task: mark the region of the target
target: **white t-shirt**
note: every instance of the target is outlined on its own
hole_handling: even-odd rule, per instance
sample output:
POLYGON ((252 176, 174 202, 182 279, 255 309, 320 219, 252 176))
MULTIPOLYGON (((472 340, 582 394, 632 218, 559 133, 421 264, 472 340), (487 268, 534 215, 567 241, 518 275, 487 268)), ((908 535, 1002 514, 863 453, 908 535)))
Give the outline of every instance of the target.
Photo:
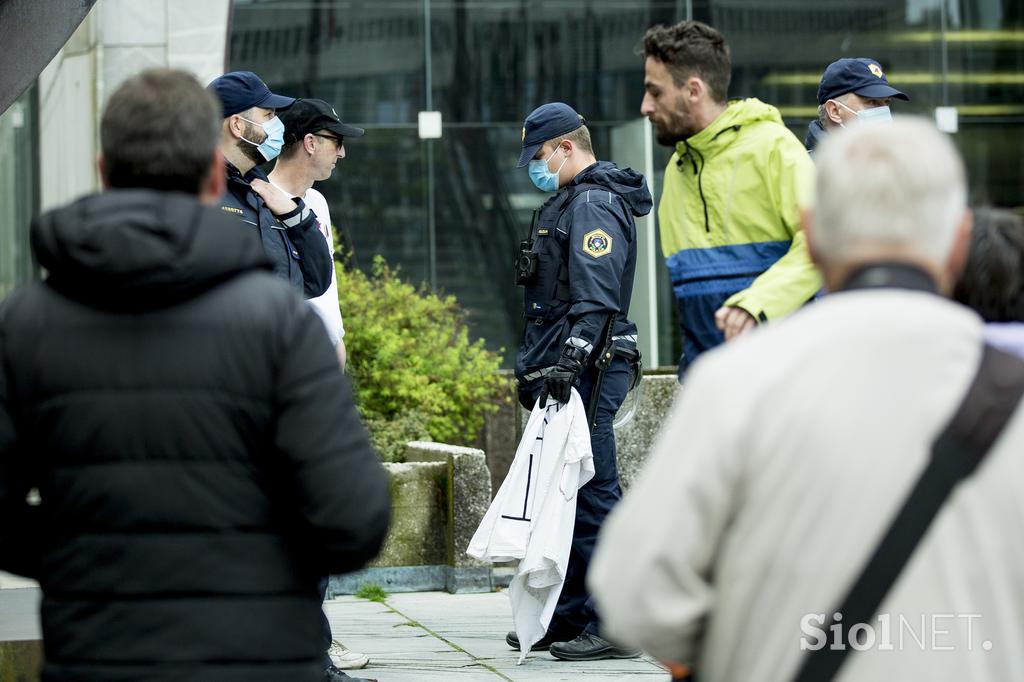
MULTIPOLYGON (((336 274, 332 266, 330 287, 321 295, 307 301, 324 323, 332 344, 336 346, 345 334, 342 317, 338 301, 338 295, 336 274)), ((325 197, 318 191, 310 187, 302 198, 305 203, 316 216, 320 231, 326 239, 333 261, 334 251, 334 246, 329 209, 325 197)), ((286 193, 290 194, 286 189, 274 185, 286 193)))

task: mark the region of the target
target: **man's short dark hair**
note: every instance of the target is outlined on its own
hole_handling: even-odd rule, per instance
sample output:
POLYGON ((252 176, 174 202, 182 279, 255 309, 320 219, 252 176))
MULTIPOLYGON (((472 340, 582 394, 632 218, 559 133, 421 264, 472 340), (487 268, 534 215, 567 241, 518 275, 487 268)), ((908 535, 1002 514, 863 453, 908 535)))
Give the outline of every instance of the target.
POLYGON ((111 96, 102 118, 100 132, 105 177, 108 184, 116 188, 141 188, 197 194, 208 171, 218 142, 222 123, 220 102, 190 74, 182 71, 165 69, 151 69, 129 78, 111 96))
POLYGON ((1024 321, 1024 217, 1006 209, 980 208, 973 211, 974 219, 971 240, 971 246, 965 269, 954 289, 954 298, 977 312, 988 322, 1003 322, 1024 321))
POLYGON ((690 76, 696 75, 707 85, 711 96, 716 102, 723 103, 728 99, 728 88, 731 78, 731 60, 729 48, 720 32, 699 21, 684 21, 670 27, 662 25, 650 27, 643 38, 643 56, 653 58, 664 63, 672 75, 675 86, 682 86, 690 76))
POLYGON ((582 151, 590 154, 594 154, 591 135, 586 125, 582 125, 574 131, 552 139, 545 142, 545 145, 557 146, 562 140, 569 140, 582 151))

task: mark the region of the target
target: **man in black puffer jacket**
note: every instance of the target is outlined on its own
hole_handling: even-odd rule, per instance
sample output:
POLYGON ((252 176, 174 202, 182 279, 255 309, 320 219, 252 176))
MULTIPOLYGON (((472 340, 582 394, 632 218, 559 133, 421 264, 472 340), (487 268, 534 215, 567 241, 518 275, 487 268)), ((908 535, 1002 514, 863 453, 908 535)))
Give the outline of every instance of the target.
POLYGON ((386 531, 389 508, 387 479, 358 420, 351 393, 319 319, 290 287, 273 276, 259 242, 246 238, 245 225, 215 207, 226 177, 216 147, 220 125, 218 103, 190 75, 158 69, 131 78, 112 96, 101 125, 103 192, 42 216, 33 225, 32 244, 49 277, 13 293, 0 308, 0 568, 36 578, 41 584, 46 680, 319 682, 323 676, 318 578, 355 569, 377 554, 386 531))

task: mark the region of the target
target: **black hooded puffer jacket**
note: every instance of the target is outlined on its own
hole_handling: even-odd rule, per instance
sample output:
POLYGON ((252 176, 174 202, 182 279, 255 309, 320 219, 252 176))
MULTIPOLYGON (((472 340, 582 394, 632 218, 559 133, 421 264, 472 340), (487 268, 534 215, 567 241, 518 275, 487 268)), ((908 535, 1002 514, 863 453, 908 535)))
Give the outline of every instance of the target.
POLYGON ((91 196, 36 220, 32 245, 49 278, 15 291, 0 307, 0 568, 32 576, 41 582, 46 680, 315 681, 323 676, 318 577, 359 568, 378 551, 386 531, 390 503, 386 476, 359 422, 351 392, 319 319, 293 291, 269 272, 262 250, 237 220, 184 195, 124 189, 91 196), (25 493, 38 488, 42 503, 28 505, 25 493))

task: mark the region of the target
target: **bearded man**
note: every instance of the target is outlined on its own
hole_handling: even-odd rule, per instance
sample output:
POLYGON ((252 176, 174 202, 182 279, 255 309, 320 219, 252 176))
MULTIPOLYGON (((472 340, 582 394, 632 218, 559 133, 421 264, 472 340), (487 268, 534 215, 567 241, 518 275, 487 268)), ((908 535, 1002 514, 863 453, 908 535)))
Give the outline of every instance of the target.
POLYGON ((665 173, 658 218, 662 245, 677 302, 683 342, 679 377, 698 355, 759 325, 791 313, 816 295, 822 283, 811 262, 800 222, 800 209, 808 202, 813 180, 814 166, 798 139, 785 126, 777 109, 754 98, 728 101, 727 93, 732 70, 729 49, 722 34, 701 22, 684 21, 671 27, 655 26, 644 35, 645 93, 640 112, 653 123, 659 144, 676 147, 665 173))
POLYGON ((220 207, 253 228, 253 237, 259 239, 276 275, 289 283, 307 299, 318 297, 327 290, 334 270, 330 251, 319 229, 316 214, 300 199, 296 200, 271 184, 259 165, 277 158, 284 144, 284 126, 276 112, 291 106, 295 100, 272 92, 255 73, 247 71, 225 73, 207 86, 221 101, 223 120, 218 148, 225 161, 227 176, 227 189, 222 198, 220 207))

